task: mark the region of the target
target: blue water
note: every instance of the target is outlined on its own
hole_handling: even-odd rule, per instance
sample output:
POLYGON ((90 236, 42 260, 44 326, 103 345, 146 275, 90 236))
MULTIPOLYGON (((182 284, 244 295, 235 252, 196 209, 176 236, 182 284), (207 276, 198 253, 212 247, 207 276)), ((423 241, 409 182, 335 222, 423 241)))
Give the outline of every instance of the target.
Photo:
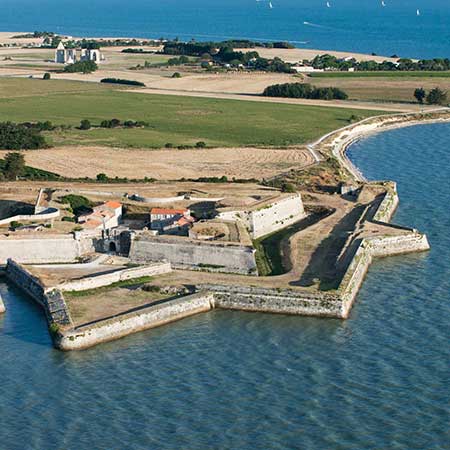
POLYGON ((450 163, 449 146, 450 124, 423 126, 386 132, 353 145, 350 156, 369 178, 390 178, 398 181, 402 203, 395 221, 417 227, 428 233, 432 246, 430 253, 379 260, 371 269, 348 321, 256 314, 224 311, 205 314, 81 352, 63 353, 52 349, 44 317, 34 304, 13 288, 0 283, 0 290, 9 310, 0 320, 0 446, 1 450, 168 449, 305 449, 312 450, 449 449, 450 362, 450 217, 448 180, 450 163))
POLYGON ((331 9, 325 6, 325 0, 272 0, 273 9, 269 9, 267 1, 243 0, 214 1, 208 0, 135 0, 127 3, 121 0, 0 0, 1 18, 0 29, 6 31, 51 30, 72 35, 105 36, 132 36, 152 38, 164 37, 169 38, 179 37, 184 40, 195 38, 199 40, 235 38, 247 38, 265 40, 288 40, 300 47, 342 50, 421 58, 450 57, 450 0, 385 0, 387 5, 384 9, 380 0, 331 0, 331 9), (421 10, 421 16, 416 16, 417 8, 421 10))

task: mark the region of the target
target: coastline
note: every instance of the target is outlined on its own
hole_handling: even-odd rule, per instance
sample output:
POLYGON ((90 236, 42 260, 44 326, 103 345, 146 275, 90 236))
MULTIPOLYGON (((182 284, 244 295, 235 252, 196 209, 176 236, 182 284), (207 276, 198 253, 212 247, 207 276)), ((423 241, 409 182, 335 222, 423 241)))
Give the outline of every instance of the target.
POLYGON ((331 146, 331 153, 339 162, 356 182, 368 182, 364 175, 351 161, 347 156, 347 152, 351 145, 372 135, 386 131, 413 126, 425 125, 435 123, 445 123, 450 122, 450 108, 441 108, 436 110, 423 113, 405 113, 390 115, 384 115, 372 117, 359 122, 334 131, 324 136, 307 148, 314 152, 325 152, 329 151, 331 146), (441 115, 445 117, 438 117, 441 115))

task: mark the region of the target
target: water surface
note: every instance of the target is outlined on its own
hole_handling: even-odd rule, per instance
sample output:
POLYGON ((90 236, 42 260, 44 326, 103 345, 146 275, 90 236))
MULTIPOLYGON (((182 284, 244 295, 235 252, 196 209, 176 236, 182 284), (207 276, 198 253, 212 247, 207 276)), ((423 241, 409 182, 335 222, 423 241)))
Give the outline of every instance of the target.
POLYGON ((450 9, 448 0, 385 0, 387 7, 382 7, 380 0, 330 0, 332 8, 326 8, 326 0, 272 0, 273 9, 269 9, 267 0, 229 0, 220 2, 205 0, 135 0, 129 4, 121 0, 2 0, 0 29, 5 31, 48 30, 79 36, 132 36, 152 38, 172 38, 206 40, 221 40, 229 38, 248 38, 256 40, 288 40, 300 47, 342 50, 381 54, 389 56, 395 54, 406 57, 429 58, 450 56, 450 9), (420 16, 415 15, 418 8, 422 11, 420 16))

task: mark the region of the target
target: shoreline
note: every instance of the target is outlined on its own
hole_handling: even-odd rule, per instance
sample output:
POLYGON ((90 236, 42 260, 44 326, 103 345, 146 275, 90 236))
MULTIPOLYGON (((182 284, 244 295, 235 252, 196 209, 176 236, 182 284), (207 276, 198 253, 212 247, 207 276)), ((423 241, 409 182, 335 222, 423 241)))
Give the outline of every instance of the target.
POLYGON ((383 115, 371 117, 363 120, 355 124, 350 125, 334 131, 324 136, 314 143, 307 147, 314 151, 326 151, 332 146, 332 154, 347 171, 353 179, 353 181, 364 183, 368 181, 362 172, 353 163, 347 155, 347 153, 352 144, 376 134, 386 131, 403 128, 438 123, 450 123, 450 108, 442 108, 422 113, 405 113, 390 115, 383 115), (447 116, 445 117, 428 117, 436 114, 447 116), (331 145, 327 140, 332 139, 331 145))

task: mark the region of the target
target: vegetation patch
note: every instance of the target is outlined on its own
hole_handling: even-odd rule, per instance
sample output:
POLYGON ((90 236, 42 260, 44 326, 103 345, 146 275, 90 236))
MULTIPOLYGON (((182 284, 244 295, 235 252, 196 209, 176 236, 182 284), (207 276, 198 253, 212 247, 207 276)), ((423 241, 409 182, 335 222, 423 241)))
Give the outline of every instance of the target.
POLYGON ((70 291, 64 292, 64 296, 70 298, 74 298, 90 296, 96 294, 107 292, 114 289, 118 288, 122 288, 138 286, 146 283, 150 283, 154 278, 150 276, 145 276, 138 278, 116 282, 109 285, 97 288, 80 291, 70 291))
POLYGON ((145 87, 145 83, 134 80, 121 79, 117 78, 105 78, 100 81, 101 83, 118 84, 134 86, 145 87))

